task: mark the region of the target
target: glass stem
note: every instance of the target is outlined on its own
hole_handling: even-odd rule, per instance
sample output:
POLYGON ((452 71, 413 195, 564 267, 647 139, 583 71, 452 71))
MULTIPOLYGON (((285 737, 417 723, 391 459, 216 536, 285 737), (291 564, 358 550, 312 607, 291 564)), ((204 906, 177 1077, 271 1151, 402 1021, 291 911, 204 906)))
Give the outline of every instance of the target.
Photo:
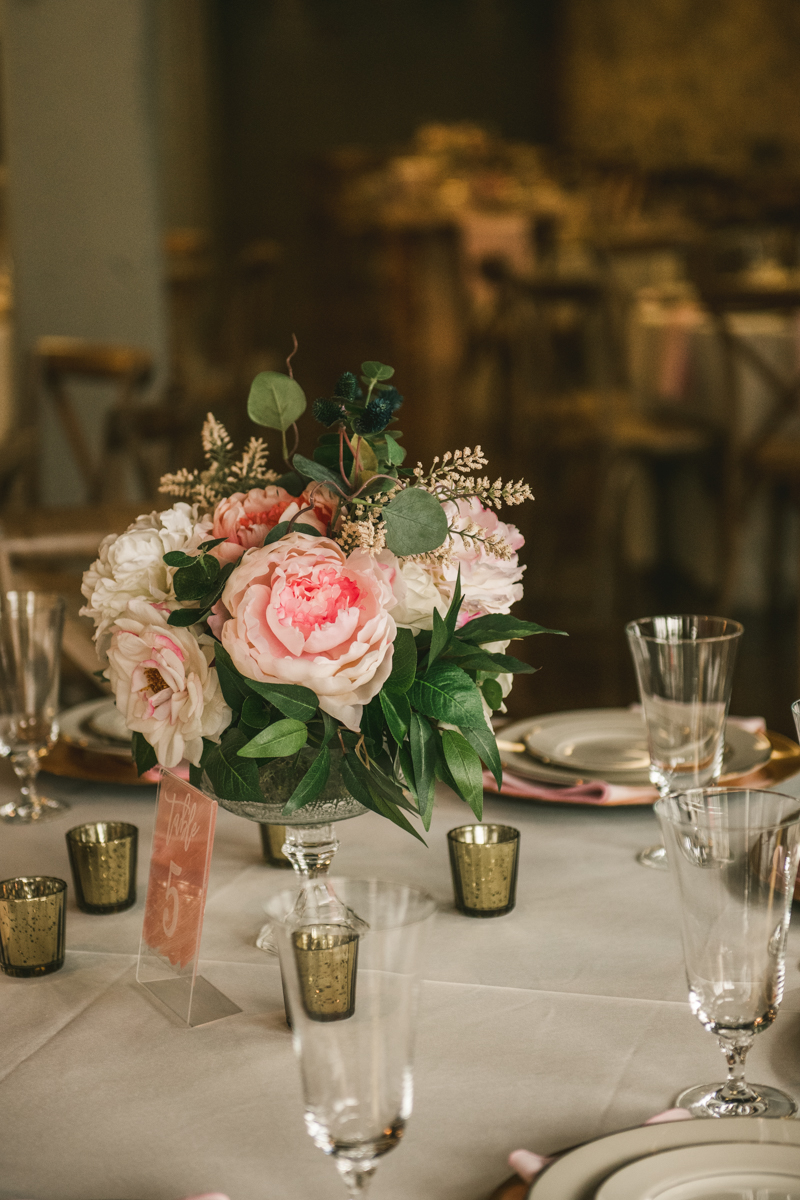
POLYGON ((728 1072, 726 1083, 720 1090, 720 1096, 727 1100, 742 1102, 748 1102, 756 1099, 756 1095, 745 1080, 745 1060, 753 1041, 752 1037, 734 1041, 720 1037, 719 1044, 727 1062, 728 1072))
POLYGON ((310 826, 286 826, 286 839, 282 848, 283 853, 290 861, 297 874, 306 878, 314 878, 327 874, 339 844, 331 824, 310 826))
POLYGON ((365 1195, 377 1168, 377 1160, 355 1161, 337 1156, 335 1161, 340 1174, 351 1198, 365 1195))
POLYGON ((11 755, 13 768, 21 783, 20 789, 23 807, 30 809, 34 816, 39 814, 43 809, 36 785, 36 781, 40 768, 40 761, 38 753, 33 750, 11 755))

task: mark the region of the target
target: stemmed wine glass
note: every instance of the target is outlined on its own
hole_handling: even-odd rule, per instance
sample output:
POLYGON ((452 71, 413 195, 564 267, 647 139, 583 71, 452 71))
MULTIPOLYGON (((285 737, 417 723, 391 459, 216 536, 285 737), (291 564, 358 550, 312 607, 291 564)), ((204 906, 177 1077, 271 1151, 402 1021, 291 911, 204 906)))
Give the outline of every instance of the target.
POLYGON ((21 798, 0 807, 0 820, 13 823, 29 823, 68 810, 67 803, 39 796, 36 785, 41 759, 53 748, 58 736, 57 712, 60 675, 61 645, 65 604, 61 597, 49 594, 11 591, 0 599, 0 754, 10 758, 15 772, 21 783, 21 798))
MULTIPOLYGON (((626 632, 636 672, 650 754, 650 778, 661 794, 706 786, 718 780, 722 770, 725 731, 736 652, 744 627, 736 621, 715 616, 676 615, 645 618, 627 624, 626 632)), ((642 865, 666 870, 665 846, 655 844, 636 855, 642 865)))
POLYGON ((793 1116, 798 1109, 794 1101, 779 1089, 745 1082, 745 1059, 756 1034, 767 1029, 776 1018, 784 990, 786 944, 800 849, 800 799, 774 792, 751 789, 710 788, 690 790, 660 798, 655 806, 664 834, 671 873, 677 887, 690 1006, 705 1028, 716 1035, 728 1066, 727 1082, 687 1088, 675 1101, 696 1116, 793 1116))
POLYGON ((358 929, 346 918, 333 919, 327 910, 316 910, 314 887, 305 883, 306 901, 298 905, 297 889, 281 892, 265 906, 277 939, 285 997, 302 1074, 307 1129, 315 1144, 334 1160, 351 1198, 365 1194, 381 1157, 398 1145, 413 1106, 412 1059, 424 937, 436 907, 431 897, 411 887, 379 881, 336 878, 330 882, 348 912, 358 914, 358 929))

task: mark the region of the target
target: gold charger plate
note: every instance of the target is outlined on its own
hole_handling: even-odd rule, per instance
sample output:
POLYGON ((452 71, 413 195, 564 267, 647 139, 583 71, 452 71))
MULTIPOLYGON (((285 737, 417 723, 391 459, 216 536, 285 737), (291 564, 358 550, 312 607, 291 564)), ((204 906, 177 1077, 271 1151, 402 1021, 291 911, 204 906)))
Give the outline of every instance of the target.
POLYGON ((132 758, 127 759, 116 754, 103 754, 59 739, 52 751, 42 761, 42 771, 58 776, 96 782, 145 786, 152 786, 156 781, 147 773, 141 777, 137 776, 136 768, 132 758))

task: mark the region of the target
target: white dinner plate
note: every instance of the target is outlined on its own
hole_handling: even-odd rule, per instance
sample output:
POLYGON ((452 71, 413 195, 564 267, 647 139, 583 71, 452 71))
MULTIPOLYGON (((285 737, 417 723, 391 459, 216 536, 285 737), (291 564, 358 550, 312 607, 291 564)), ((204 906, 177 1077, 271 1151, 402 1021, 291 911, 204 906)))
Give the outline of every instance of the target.
POLYGON ((69 744, 100 753, 114 755, 131 760, 132 755, 130 733, 124 741, 118 736, 121 717, 112 698, 104 697, 77 705, 59 714, 58 719, 60 737, 69 744))
POLYGON ((550 714, 535 720, 524 740, 530 753, 544 762, 583 772, 648 772, 650 760, 644 722, 640 713, 624 708, 570 711, 550 714))
POLYGON ((712 1144, 679 1148, 650 1156, 630 1164, 611 1175, 596 1192, 596 1200, 732 1200, 800 1200, 800 1147, 751 1144, 735 1145, 712 1144))
POLYGON ((695 1119, 639 1127, 607 1136, 585 1144, 563 1155, 536 1177, 528 1193, 528 1200, 594 1200, 598 1189, 612 1174, 628 1164, 665 1151, 691 1145, 730 1143, 751 1143, 800 1147, 800 1121, 744 1117, 740 1118, 695 1119))

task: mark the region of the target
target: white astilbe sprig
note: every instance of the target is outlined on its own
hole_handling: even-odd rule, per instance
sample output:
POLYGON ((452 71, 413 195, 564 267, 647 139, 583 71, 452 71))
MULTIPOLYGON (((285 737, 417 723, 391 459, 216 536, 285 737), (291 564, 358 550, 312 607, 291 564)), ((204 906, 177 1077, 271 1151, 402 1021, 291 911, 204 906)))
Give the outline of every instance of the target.
POLYGON ((522 481, 504 483, 499 477, 493 482, 486 476, 476 477, 474 473, 489 465, 481 447, 477 446, 474 450, 470 448, 445 453, 441 460, 436 455, 430 470, 426 474, 420 462, 414 470, 415 486, 420 486, 436 495, 442 500, 476 499, 486 506, 500 510, 502 505, 515 506, 533 498, 530 487, 522 481))
POLYGON ((224 425, 209 412, 203 426, 202 439, 204 454, 209 466, 204 471, 183 469, 175 473, 163 475, 160 484, 160 492, 182 497, 211 511, 221 499, 239 492, 244 492, 273 483, 279 476, 267 468, 268 449, 263 439, 252 436, 241 456, 237 460, 231 439, 224 425))

